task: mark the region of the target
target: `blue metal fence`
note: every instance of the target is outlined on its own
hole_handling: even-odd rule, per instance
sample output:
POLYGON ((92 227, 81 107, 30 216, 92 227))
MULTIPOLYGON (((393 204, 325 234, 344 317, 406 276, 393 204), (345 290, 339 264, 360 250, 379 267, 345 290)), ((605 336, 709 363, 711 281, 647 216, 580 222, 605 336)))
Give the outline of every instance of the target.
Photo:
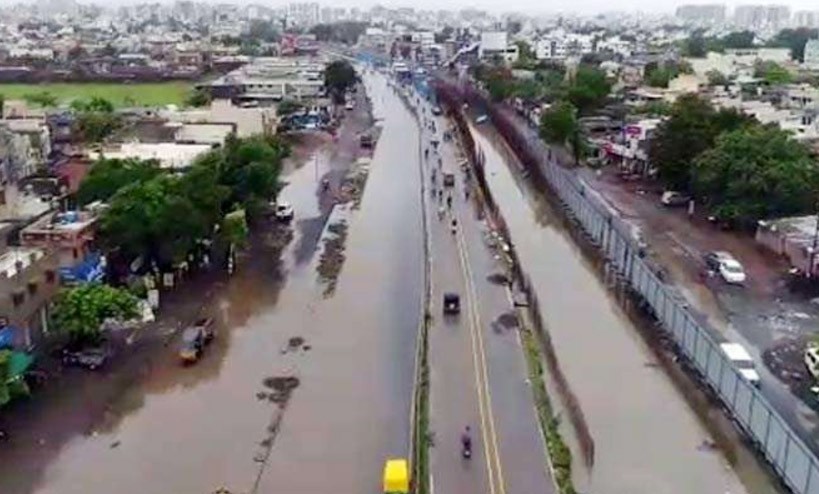
POLYGON ((630 227, 604 204, 603 200, 594 193, 573 173, 553 163, 547 157, 552 155, 538 138, 530 138, 525 140, 531 155, 539 157, 538 165, 553 190, 616 269, 644 299, 683 353, 732 414, 740 428, 750 437, 786 485, 796 494, 819 494, 819 463, 813 453, 760 392, 744 378, 726 357, 713 337, 713 331, 695 318, 677 292, 660 280, 652 268, 640 255, 641 248, 630 227))

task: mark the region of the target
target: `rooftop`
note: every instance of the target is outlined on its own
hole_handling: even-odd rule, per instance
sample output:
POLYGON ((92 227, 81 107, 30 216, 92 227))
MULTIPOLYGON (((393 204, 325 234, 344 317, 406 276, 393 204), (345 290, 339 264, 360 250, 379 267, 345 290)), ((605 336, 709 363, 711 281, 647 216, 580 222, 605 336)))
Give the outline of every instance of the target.
POLYGON ((4 275, 7 277, 13 277, 46 255, 44 250, 36 248, 14 247, 0 254, 0 275, 4 275))
POLYGON ((210 144, 184 144, 169 142, 159 143, 124 143, 117 149, 110 149, 99 152, 90 152, 89 157, 93 160, 103 157, 117 159, 136 158, 144 160, 155 159, 159 161, 161 167, 173 169, 187 167, 196 157, 212 148, 210 144))

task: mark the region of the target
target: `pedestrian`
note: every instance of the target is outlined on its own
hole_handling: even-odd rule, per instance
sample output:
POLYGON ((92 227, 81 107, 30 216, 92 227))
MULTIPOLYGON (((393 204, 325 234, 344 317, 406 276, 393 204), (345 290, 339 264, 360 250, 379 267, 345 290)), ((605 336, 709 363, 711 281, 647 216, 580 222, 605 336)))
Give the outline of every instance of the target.
POLYGON ((469 198, 470 192, 469 187, 466 187, 464 188, 465 200, 468 200, 469 198))
POLYGON ((443 206, 439 206, 438 211, 438 217, 439 221, 443 219, 445 212, 443 206))
POLYGON ((456 233, 457 223, 457 219, 453 218, 451 222, 451 233, 454 235, 456 233))
POLYGON ((452 208, 452 197, 453 196, 449 195, 447 197, 446 203, 447 201, 447 208, 451 210, 452 208))

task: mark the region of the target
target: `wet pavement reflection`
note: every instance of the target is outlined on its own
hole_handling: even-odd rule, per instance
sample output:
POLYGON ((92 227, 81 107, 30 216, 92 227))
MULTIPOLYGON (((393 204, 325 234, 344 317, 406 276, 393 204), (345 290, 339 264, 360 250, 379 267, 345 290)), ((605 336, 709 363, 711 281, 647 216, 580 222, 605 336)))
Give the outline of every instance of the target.
POLYGON ((542 312, 562 369, 585 414, 595 446, 595 461, 590 471, 583 472, 582 461, 574 462, 579 491, 618 493, 653 492, 679 492, 681 487, 690 492, 745 492, 744 487, 719 452, 700 448, 709 435, 686 402, 661 370, 650 364, 652 355, 567 233, 549 219, 550 209, 539 203, 507 165, 508 151, 502 143, 476 131, 475 140, 485 152, 487 179, 508 225, 520 259, 539 296, 542 312))
POLYGON ((219 334, 201 361, 192 367, 180 368, 171 348, 115 401, 108 414, 88 435, 75 437, 63 445, 33 491, 42 494, 80 494, 209 493, 223 486, 233 492, 377 492, 383 460, 389 455, 406 455, 415 343, 420 308, 422 267, 418 166, 407 151, 417 142, 406 111, 381 78, 366 79, 377 116, 385 120, 385 130, 377 147, 361 209, 351 216, 346 260, 335 295, 325 300, 316 279, 314 251, 323 226, 317 177, 332 171, 332 156, 317 154, 315 160, 290 173, 281 196, 295 207, 294 238, 279 261, 256 255, 209 297, 202 297, 202 310, 217 318, 219 334), (264 381, 274 376, 295 376, 299 380, 281 417, 264 381), (291 337, 302 337, 305 344, 297 351, 286 351, 291 337))

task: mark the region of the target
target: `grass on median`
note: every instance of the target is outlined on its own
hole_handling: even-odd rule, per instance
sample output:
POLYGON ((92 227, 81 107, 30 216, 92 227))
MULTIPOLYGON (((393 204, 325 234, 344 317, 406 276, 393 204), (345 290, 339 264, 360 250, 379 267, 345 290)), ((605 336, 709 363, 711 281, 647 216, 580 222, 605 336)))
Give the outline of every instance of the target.
POLYGON ((429 393, 430 389, 429 382, 430 375, 428 361, 428 331, 431 321, 430 315, 426 313, 423 325, 419 353, 419 373, 416 390, 415 415, 416 424, 414 429, 415 437, 410 439, 415 442, 414 453, 414 458, 411 459, 413 467, 413 488, 414 494, 429 494, 429 450, 431 446, 431 434, 429 430, 429 393))
POLYGON ((547 446, 549 456, 557 485, 561 494, 575 494, 571 473, 571 452, 560 434, 559 427, 559 417, 555 415, 544 383, 540 348, 533 333, 527 329, 522 329, 520 333, 524 348, 528 372, 541 430, 547 446))
POLYGON ((92 97, 100 97, 108 100, 117 107, 140 106, 163 106, 169 104, 183 105, 192 88, 192 84, 188 82, 176 81, 154 83, 54 83, 32 84, 0 84, 0 92, 7 101, 23 99, 28 95, 46 92, 54 96, 59 104, 67 104, 76 99, 88 99, 92 97))

